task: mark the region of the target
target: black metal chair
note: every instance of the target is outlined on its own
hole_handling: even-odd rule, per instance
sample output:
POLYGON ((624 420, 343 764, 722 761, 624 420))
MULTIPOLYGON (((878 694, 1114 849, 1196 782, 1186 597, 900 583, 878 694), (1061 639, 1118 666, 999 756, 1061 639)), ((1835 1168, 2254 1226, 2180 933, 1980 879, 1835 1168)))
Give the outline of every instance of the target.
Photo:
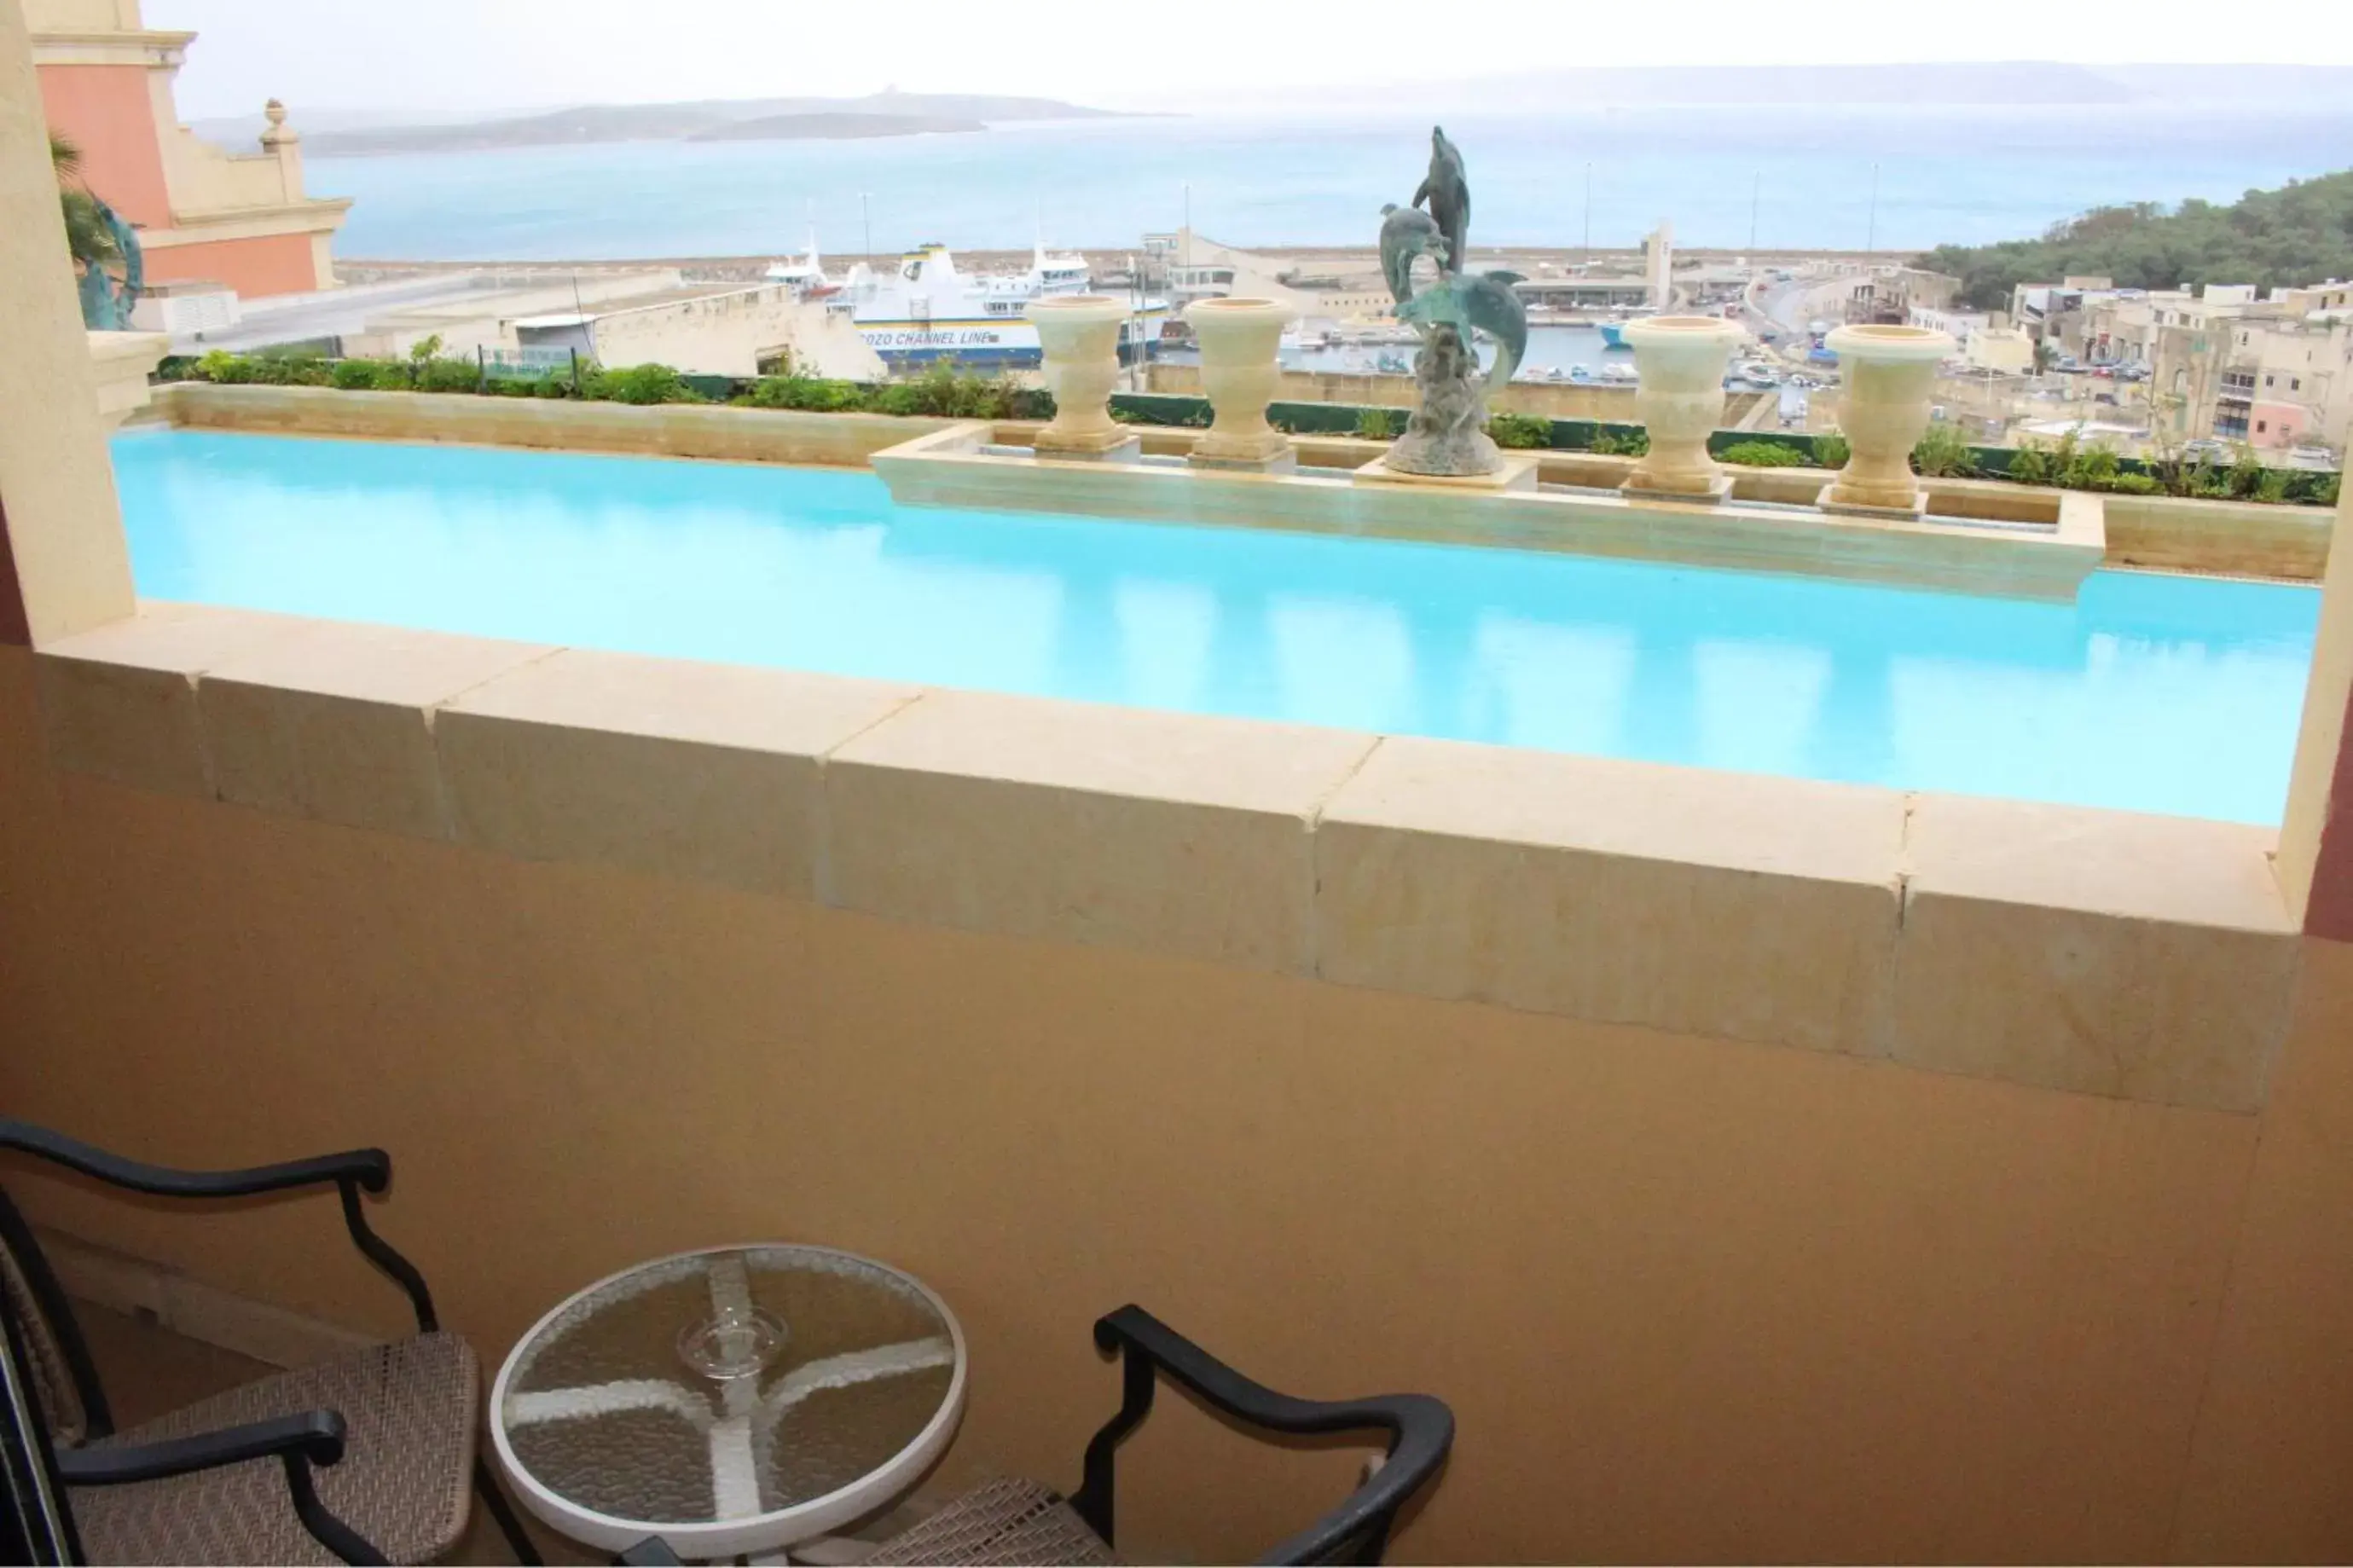
POLYGON ((1272 1436, 1312 1436, 1361 1431, 1386 1433, 1385 1459, 1348 1498, 1259 1558, 1264 1563, 1378 1563, 1399 1510, 1437 1475, 1451 1448, 1455 1424, 1448 1405, 1433 1396, 1406 1394, 1330 1402, 1297 1398, 1271 1391, 1229 1367, 1134 1305, 1128 1305, 1097 1321, 1092 1332, 1099 1350, 1124 1357, 1122 1407, 1086 1446, 1081 1487, 1067 1500, 1042 1485, 1024 1480, 994 1480, 951 1502, 919 1525, 882 1543, 868 1562, 873 1565, 1104 1563, 1114 1560, 1114 1450, 1148 1414, 1162 1373, 1233 1421, 1272 1436))
POLYGON ((47 1256, 5 1190, 0 1188, 0 1305, 10 1365, 4 1416, 24 1435, 5 1448, 7 1500, 25 1540, 25 1560, 116 1563, 381 1563, 429 1561, 454 1546, 469 1518, 469 1488, 479 1494, 523 1563, 538 1559, 477 1449, 482 1385, 479 1363, 464 1340, 439 1330, 426 1281, 411 1263, 368 1227, 360 1194, 382 1194, 390 1181, 390 1157, 373 1148, 235 1172, 189 1173, 130 1161, 21 1121, 0 1119, 0 1150, 15 1150, 130 1191, 185 1200, 243 1197, 333 1185, 353 1244, 406 1292, 418 1323, 417 1335, 341 1360, 264 1379, 119 1433, 85 1339, 47 1256))

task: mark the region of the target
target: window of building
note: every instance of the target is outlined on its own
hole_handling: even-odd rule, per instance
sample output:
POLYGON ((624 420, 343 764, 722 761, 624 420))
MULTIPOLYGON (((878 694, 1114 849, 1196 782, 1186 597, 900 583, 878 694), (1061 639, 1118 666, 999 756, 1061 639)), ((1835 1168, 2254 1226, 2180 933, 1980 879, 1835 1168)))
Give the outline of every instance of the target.
POLYGON ((2291 378, 2291 391, 2295 391, 2300 390, 2300 378, 2291 378))
POLYGON ((2267 433, 2267 421, 2258 420, 2255 426, 2256 433, 2267 433))
POLYGON ((2275 376, 2267 373, 2264 377, 2263 384, 2266 388, 2275 385, 2275 376))

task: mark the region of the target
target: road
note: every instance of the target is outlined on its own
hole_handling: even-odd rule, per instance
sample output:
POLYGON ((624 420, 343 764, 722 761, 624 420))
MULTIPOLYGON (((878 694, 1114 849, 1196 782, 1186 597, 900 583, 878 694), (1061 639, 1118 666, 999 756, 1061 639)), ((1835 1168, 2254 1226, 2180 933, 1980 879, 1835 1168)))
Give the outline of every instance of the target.
POLYGON ((248 351, 281 343, 304 342, 363 331, 369 320, 391 309, 451 300, 496 286, 493 276, 486 272, 438 273, 413 279, 353 286, 302 295, 244 301, 240 321, 232 327, 203 332, 174 334, 171 346, 174 353, 200 353, 215 349, 248 351))

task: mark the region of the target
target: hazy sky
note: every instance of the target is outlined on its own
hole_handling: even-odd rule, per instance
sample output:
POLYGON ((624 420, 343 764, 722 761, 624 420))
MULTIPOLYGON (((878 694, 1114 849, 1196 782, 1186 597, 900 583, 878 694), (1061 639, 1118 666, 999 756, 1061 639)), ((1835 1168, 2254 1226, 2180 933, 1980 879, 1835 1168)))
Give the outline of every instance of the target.
POLYGON ((1240 100, 1288 86, 1358 88, 1386 82, 1436 83, 1557 66, 1999 60, 2030 58, 2123 62, 2353 63, 2353 28, 2310 26, 2311 9, 2292 11, 2303 23, 2229 29, 2209 4, 2173 0, 2053 7, 2044 0, 1972 0, 1959 6, 1891 0, 1692 0, 1662 12, 1536 0, 1498 0, 1487 5, 1382 0, 1167 0, 1156 5, 1001 5, 969 0, 145 0, 147 25, 203 33, 179 80, 184 118, 249 112, 270 95, 310 108, 455 110, 807 94, 852 95, 885 89, 1037 94, 1113 107, 1166 107, 1240 100), (1468 36, 1434 42, 1455 21, 1468 36))

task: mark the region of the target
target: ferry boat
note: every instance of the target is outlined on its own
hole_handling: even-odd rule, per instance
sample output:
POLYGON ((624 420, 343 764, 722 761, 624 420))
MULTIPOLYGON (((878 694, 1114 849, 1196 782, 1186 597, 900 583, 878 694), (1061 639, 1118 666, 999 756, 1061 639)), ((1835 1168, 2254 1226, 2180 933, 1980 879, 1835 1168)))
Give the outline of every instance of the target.
MULTIPOLYGON (((1025 318, 1028 305, 1039 298, 1091 292, 1092 281, 1083 257, 1050 254, 1039 245, 1027 272, 1006 275, 968 273, 959 269, 948 247, 932 242, 904 254, 894 270, 875 269, 861 262, 852 267, 829 307, 848 310, 866 342, 892 369, 948 359, 968 365, 1035 367, 1042 358, 1036 330, 1025 318)), ((1166 300, 1145 298, 1121 328, 1120 353, 1124 363, 1154 353, 1170 313, 1166 300)))

